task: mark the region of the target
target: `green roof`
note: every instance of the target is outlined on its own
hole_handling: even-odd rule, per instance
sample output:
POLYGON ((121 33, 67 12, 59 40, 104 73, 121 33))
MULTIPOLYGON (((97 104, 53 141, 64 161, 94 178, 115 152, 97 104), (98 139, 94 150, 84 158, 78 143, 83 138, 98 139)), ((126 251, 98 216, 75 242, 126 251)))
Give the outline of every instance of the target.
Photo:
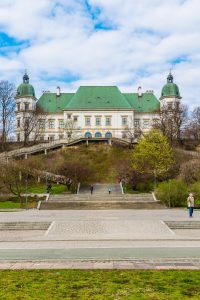
POLYGON ((65 107, 69 102, 73 96, 75 94, 71 93, 61 93, 60 96, 57 96, 56 93, 45 92, 40 98, 37 102, 37 107, 41 108, 44 112, 51 113, 57 113, 62 112, 65 107))
POLYGON ((177 85, 174 83, 167 83, 162 89, 161 95, 161 99, 167 97, 176 97, 181 98, 180 95, 179 89, 177 85))
POLYGON ((32 85, 28 83, 23 83, 19 85, 17 89, 16 98, 30 97, 34 97, 35 99, 35 93, 34 89, 32 85))
POLYGON ((34 97, 35 99, 35 94, 34 87, 30 84, 29 83, 29 77, 25 71, 25 73, 23 77, 23 83, 19 85, 17 89, 16 98, 30 97, 34 97))
POLYGON ((71 110, 82 109, 87 110, 94 109, 92 110, 98 109, 96 110, 103 109, 131 109, 131 106, 127 100, 116 86, 81 86, 76 93, 72 98, 65 108, 67 110, 71 110))
POLYGON ((138 93, 121 93, 117 86, 81 86, 76 93, 62 93, 58 96, 54 93, 46 92, 41 96, 37 103, 37 106, 47 113, 58 113, 64 110, 71 110, 69 111, 78 110, 134 110, 138 112, 153 112, 158 109, 160 104, 154 94, 149 92, 148 93, 144 93, 139 98, 138 93))
POLYGON ((159 109, 160 105, 160 103, 158 100, 152 92, 145 92, 147 93, 143 93, 142 96, 138 96, 138 93, 123 93, 123 94, 126 98, 130 104, 133 109, 137 112, 143 112, 145 113, 154 112, 159 109))
POLYGON ((167 78, 167 85, 166 83, 162 89, 160 100, 161 99, 169 97, 176 97, 180 99, 181 98, 178 86, 173 82, 173 76, 170 72, 167 78))

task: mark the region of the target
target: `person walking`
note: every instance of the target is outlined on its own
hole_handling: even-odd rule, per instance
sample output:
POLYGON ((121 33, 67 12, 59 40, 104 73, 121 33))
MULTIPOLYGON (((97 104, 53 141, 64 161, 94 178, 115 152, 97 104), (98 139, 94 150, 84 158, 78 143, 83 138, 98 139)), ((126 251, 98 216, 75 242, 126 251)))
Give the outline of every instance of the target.
POLYGON ((189 193, 189 195, 187 199, 187 203, 189 211, 189 217, 193 217, 194 202, 194 198, 192 193, 189 193))
POLYGON ((90 191, 92 195, 93 193, 94 188, 92 184, 90 187, 90 191))
POLYGON ((110 186, 108 190, 108 191, 110 195, 112 190, 110 186))

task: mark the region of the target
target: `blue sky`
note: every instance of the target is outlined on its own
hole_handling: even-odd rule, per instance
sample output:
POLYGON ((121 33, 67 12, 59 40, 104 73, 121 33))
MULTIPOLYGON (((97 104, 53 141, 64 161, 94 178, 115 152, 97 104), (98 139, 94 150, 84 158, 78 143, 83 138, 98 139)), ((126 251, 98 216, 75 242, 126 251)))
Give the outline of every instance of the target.
POLYGON ((191 109, 195 106, 200 105, 199 99, 200 91, 199 83, 200 73, 200 20, 199 16, 200 6, 200 0, 150 0, 54 0, 0 0, 0 80, 8 80, 18 85, 22 80, 23 73, 27 68, 31 83, 34 85, 38 98, 44 90, 55 91, 57 85, 61 86, 61 91, 75 91, 79 85, 118 85, 121 90, 125 92, 137 91, 138 86, 142 86, 143 90, 153 90, 158 98, 162 87, 165 83, 170 68, 174 76, 174 81, 178 84, 183 100, 191 109))

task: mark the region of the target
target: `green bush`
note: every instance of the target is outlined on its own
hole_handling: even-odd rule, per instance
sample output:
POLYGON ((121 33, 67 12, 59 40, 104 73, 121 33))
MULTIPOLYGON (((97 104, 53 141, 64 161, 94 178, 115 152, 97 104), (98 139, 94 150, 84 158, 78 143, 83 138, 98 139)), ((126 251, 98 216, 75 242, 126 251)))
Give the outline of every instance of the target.
POLYGON ((196 182, 190 186, 190 191, 194 194, 195 202, 198 202, 199 204, 200 200, 200 181, 196 182))
POLYGON ((140 183, 136 185, 136 190, 142 193, 145 192, 149 192, 153 190, 154 188, 154 183, 152 182, 142 182, 144 183, 140 183))
POLYGON ((187 186, 185 182, 178 180, 174 179, 172 180, 166 181, 159 184, 156 190, 156 196, 158 200, 159 200, 169 207, 177 207, 186 206, 186 201, 188 194, 188 190, 187 186))

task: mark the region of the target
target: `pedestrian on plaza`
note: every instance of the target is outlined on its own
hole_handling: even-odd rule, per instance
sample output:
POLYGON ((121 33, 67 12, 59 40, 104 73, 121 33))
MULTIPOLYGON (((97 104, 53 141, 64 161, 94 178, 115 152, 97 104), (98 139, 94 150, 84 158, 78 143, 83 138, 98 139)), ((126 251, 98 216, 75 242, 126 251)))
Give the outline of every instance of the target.
POLYGON ((108 191, 110 195, 112 190, 110 186, 108 190, 108 191))
POLYGON ((194 198, 192 193, 189 193, 189 195, 187 199, 187 203, 189 211, 189 217, 193 217, 194 202, 194 198))
POLYGON ((90 191, 92 195, 93 193, 94 188, 92 184, 90 187, 90 191))

